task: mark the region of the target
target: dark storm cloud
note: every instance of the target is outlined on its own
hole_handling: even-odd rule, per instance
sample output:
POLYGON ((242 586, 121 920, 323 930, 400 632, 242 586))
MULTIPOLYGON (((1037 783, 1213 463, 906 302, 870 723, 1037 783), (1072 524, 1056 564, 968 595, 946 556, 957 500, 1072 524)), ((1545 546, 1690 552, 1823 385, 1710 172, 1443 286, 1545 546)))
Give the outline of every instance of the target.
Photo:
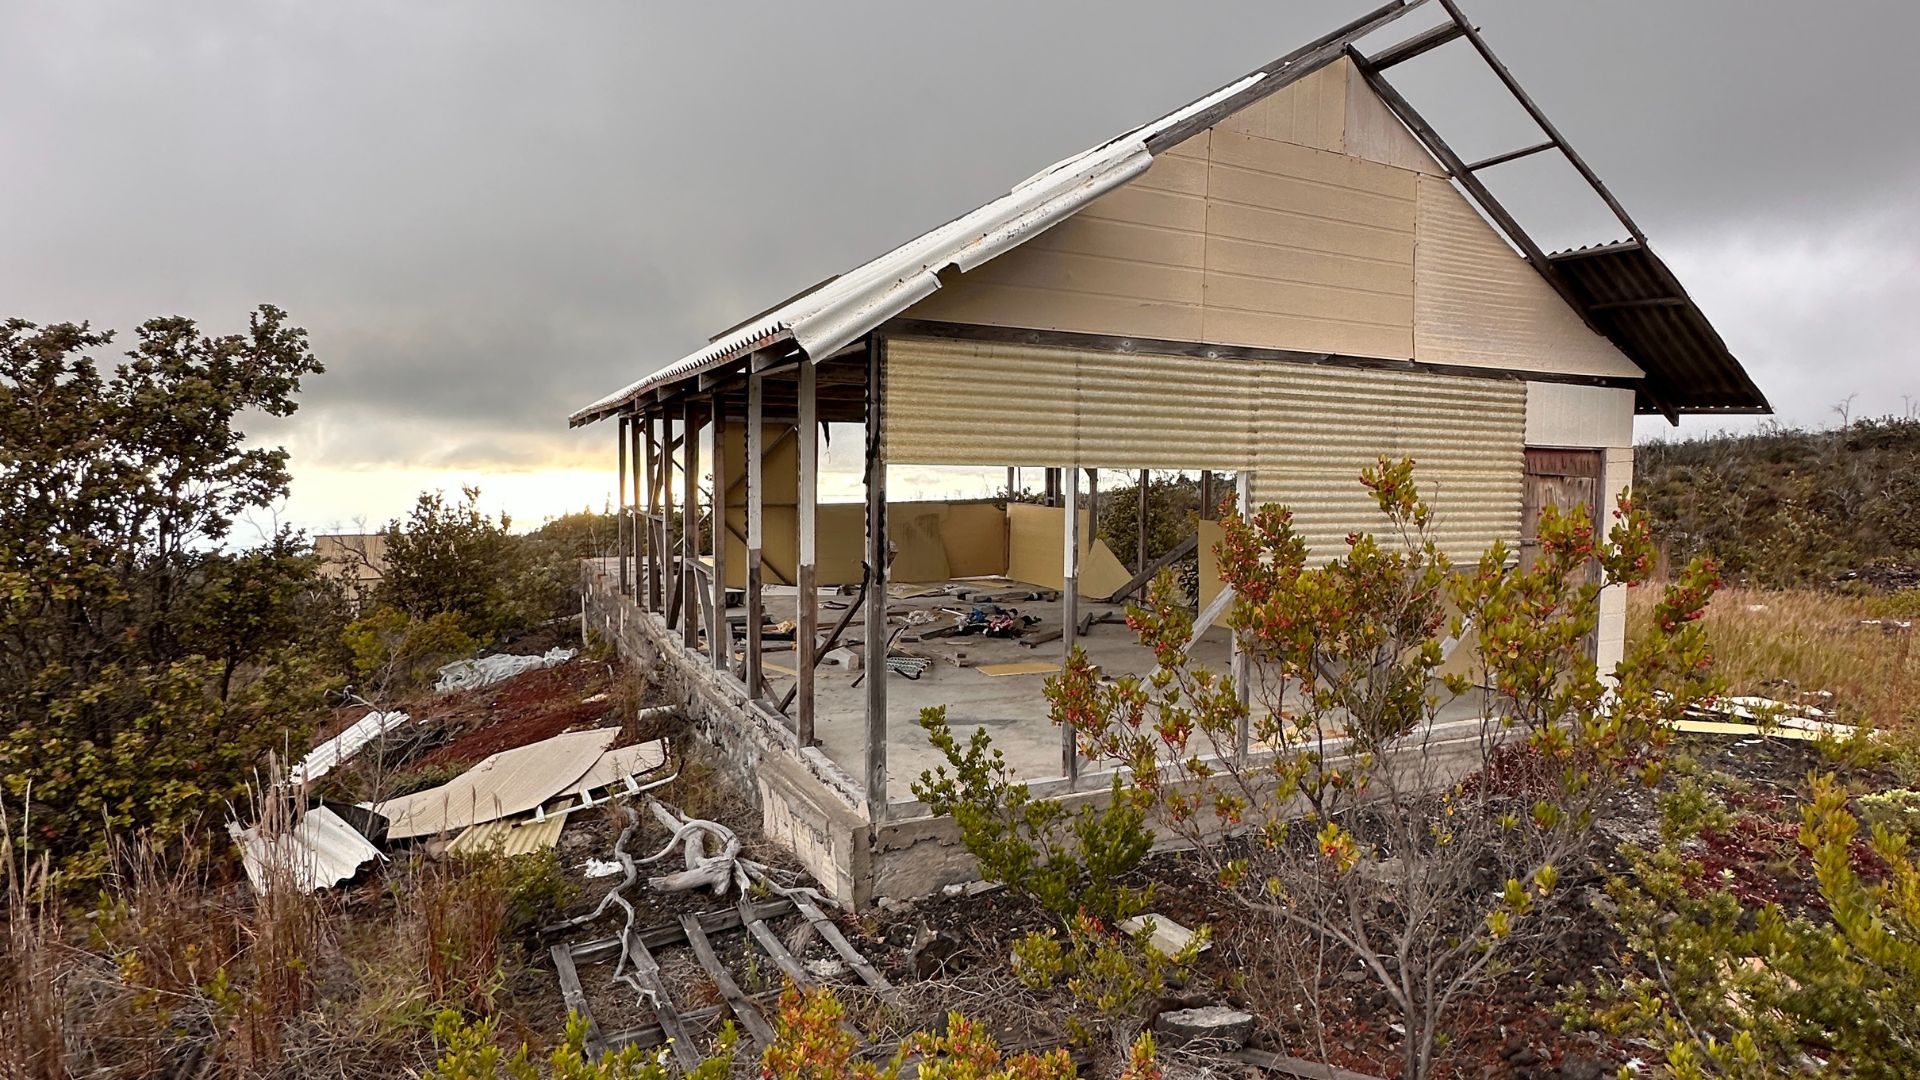
MULTIPOLYGON (((1045 164, 1206 91, 1364 9, 1361 3, 664 4, 248 3, 224 4, 14 3, 0 10, 0 309, 41 321, 78 317, 124 328, 143 315, 180 311, 228 328, 260 300, 284 305, 309 329, 330 373, 314 382, 292 439, 302 461, 520 466, 598 451, 604 432, 565 433, 565 412, 695 347, 720 328, 992 196, 1045 164)), ((1906 117, 1920 78, 1897 54, 1920 27, 1920 15, 1902 4, 1561 3, 1485 0, 1469 10, 1544 105, 1629 204, 1790 419, 1812 421, 1850 392, 1877 411, 1918 393, 1905 331, 1920 243, 1912 192, 1920 174, 1920 135, 1906 117)), ((1404 85, 1472 155, 1532 140, 1456 45, 1403 70, 1404 85)), ((1499 180, 1549 244, 1610 239, 1566 192, 1519 167, 1499 180)))

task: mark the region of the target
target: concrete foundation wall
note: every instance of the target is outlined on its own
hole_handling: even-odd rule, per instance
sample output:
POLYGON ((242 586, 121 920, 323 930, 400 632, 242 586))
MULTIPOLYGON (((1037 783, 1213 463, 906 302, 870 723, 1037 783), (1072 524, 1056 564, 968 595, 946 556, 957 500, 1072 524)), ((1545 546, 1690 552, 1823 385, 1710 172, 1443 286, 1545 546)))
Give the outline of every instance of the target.
POLYGON ((730 674, 715 670, 706 656, 688 650, 657 616, 646 613, 618 591, 617 579, 607 572, 606 564, 589 561, 583 566, 583 629, 607 637, 627 662, 651 672, 656 685, 684 709, 698 737, 712 751, 727 781, 749 796, 761 812, 765 836, 788 849, 831 897, 850 907, 861 907, 872 900, 869 860, 871 829, 853 780, 815 748, 800 750, 791 731, 781 725, 778 712, 749 701, 744 683, 730 674))

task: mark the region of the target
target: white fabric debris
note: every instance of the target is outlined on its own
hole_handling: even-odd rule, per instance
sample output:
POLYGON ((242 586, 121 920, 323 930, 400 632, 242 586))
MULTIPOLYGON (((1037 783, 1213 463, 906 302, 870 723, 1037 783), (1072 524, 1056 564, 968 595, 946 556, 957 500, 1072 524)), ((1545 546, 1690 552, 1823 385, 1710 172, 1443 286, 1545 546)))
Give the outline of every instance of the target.
POLYGON ((243 829, 229 821, 228 830, 241 851, 243 867, 256 892, 265 895, 271 882, 286 879, 304 894, 348 880, 368 861, 386 859, 364 836, 325 806, 308 809, 288 831, 276 836, 266 836, 258 825, 243 829))
POLYGON ((390 731, 411 721, 409 715, 401 711, 383 712, 375 711, 368 714, 330 739, 309 751, 305 758, 291 769, 289 779, 296 785, 308 783, 321 777, 338 765, 350 759, 366 746, 390 731))
POLYGON ((618 861, 610 860, 605 861, 589 857, 583 870, 583 877, 593 879, 612 876, 622 873, 623 867, 618 861))
POLYGON ((571 660, 576 654, 576 650, 556 647, 544 654, 526 655, 498 654, 477 659, 457 661, 439 668, 435 691, 443 693, 452 691, 478 689, 530 671, 557 666, 571 660))

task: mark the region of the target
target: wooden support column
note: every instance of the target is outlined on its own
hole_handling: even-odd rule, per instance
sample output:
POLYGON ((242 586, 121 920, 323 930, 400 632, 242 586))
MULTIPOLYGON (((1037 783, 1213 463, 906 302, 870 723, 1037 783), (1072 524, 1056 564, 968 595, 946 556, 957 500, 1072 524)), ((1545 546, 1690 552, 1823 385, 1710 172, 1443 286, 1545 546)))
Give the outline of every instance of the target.
POLYGON ((1088 468, 1085 472, 1087 484, 1087 495, 1086 500, 1088 513, 1090 540, 1100 538, 1100 524, 1098 474, 1098 469, 1088 468))
MULTIPOLYGON (((1250 706, 1252 694, 1250 662, 1236 631, 1231 638, 1231 671, 1240 704, 1244 707, 1250 706)), ((1239 514, 1245 516, 1252 514, 1252 491, 1253 475, 1251 470, 1243 469, 1237 474, 1236 491, 1239 514)), ((1250 713, 1243 712, 1238 724, 1236 744, 1236 759, 1244 765, 1248 757, 1250 738, 1250 713)))
POLYGON ((616 560, 618 564, 618 586, 620 595, 628 595, 630 587, 627 558, 628 532, 626 484, 628 467, 629 417, 623 414, 617 417, 617 491, 618 509, 616 517, 616 560))
MULTIPOLYGON (((1060 603, 1063 630, 1064 660, 1071 660, 1078 635, 1078 572, 1080 559, 1079 512, 1078 503, 1079 469, 1067 467, 1064 471, 1065 489, 1064 493, 1065 513, 1063 519, 1063 584, 1060 603)), ((1079 764, 1076 734, 1071 724, 1063 724, 1062 729, 1063 774, 1068 778, 1070 791, 1078 776, 1079 764)))
POLYGON ((644 420, 644 452, 647 489, 643 512, 643 520, 647 537, 647 556, 644 566, 644 596, 642 607, 649 611, 658 610, 661 596, 660 579, 660 562, 664 548, 659 532, 659 503, 661 487, 659 472, 660 456, 657 452, 657 441, 660 423, 649 413, 644 420))
POLYGON ((818 649, 817 553, 818 438, 815 364, 803 357, 798 371, 798 436, 796 571, 796 734, 800 747, 814 745, 816 653, 818 649))
POLYGON ((1150 482, 1150 471, 1144 469, 1139 472, 1137 495, 1137 520, 1138 524, 1136 572, 1144 569, 1148 563, 1148 539, 1149 525, 1148 506, 1150 482))
POLYGON ((645 576, 647 572, 643 566, 651 537, 644 527, 641 493, 648 481, 639 468, 639 462, 643 420, 635 412, 626 424, 626 441, 628 445, 628 457, 634 461, 634 500, 628 504, 626 531, 630 540, 627 545, 634 550, 634 599, 639 607, 645 607, 645 576))
POLYGON ((1213 520, 1216 512, 1216 500, 1214 494, 1214 474, 1212 470, 1202 470, 1200 477, 1200 501, 1199 518, 1206 520, 1213 520))
POLYGON ((887 814, 888 713, 887 696, 889 672, 886 663, 888 639, 888 560, 884 395, 885 337, 875 333, 867 339, 868 356, 866 426, 866 554, 868 585, 865 607, 866 768, 865 785, 871 822, 880 823, 887 814))
POLYGON ((748 376, 746 455, 747 538, 746 544, 746 642, 745 678, 750 697, 760 698, 763 684, 762 627, 764 619, 763 575, 762 563, 764 540, 764 375, 756 371, 748 376))
POLYGON ((709 629, 708 639, 709 659, 717 670, 730 671, 732 656, 731 629, 727 618, 726 587, 726 493, 728 486, 725 474, 726 459, 725 446, 727 422, 721 400, 715 396, 710 407, 710 423, 713 484, 709 510, 712 523, 712 545, 709 629))
POLYGON ((1017 489, 1017 469, 1014 467, 1007 467, 1007 474, 1006 489, 1010 497, 1017 489))
POLYGON ((680 610, 683 590, 680 586, 678 554, 682 548, 674 542, 671 532, 675 510, 673 482, 674 459, 672 434, 674 424, 670 415, 663 409, 661 415, 662 441, 661 445, 662 513, 661 525, 662 547, 661 571, 662 575, 662 611, 670 629, 677 625, 677 619, 685 617, 680 610))
POLYGON ((691 401, 682 402, 682 530, 679 573, 682 639, 683 645, 690 649, 698 646, 699 628, 694 617, 694 612, 699 602, 697 576, 693 571, 699 551, 698 474, 699 441, 695 421, 695 408, 691 401))

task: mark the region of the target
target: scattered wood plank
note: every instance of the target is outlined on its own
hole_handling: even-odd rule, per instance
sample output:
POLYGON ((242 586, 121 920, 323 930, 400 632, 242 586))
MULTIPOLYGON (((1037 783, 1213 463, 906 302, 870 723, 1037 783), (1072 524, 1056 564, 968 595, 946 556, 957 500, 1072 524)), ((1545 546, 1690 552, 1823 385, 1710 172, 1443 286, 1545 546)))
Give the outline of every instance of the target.
POLYGON ((776 1041, 773 1028, 742 991, 728 970, 722 965, 697 917, 684 914, 680 920, 695 955, 736 1017, 752 1039, 763 1048, 770 1046, 776 1041))
MULTIPOLYGON (((577 964, 605 962, 619 956, 620 944, 618 937, 611 937, 574 944, 570 947, 572 960, 577 964)), ((641 940, 650 948, 661 948, 683 943, 686 939, 684 929, 678 922, 656 926, 639 932, 641 940)), ((735 908, 709 913, 702 913, 699 917, 702 928, 710 935, 739 928, 742 924, 742 909, 735 908)), ((792 902, 783 898, 771 902, 747 906, 757 919, 766 920, 782 916, 793 910, 792 902)))
POLYGON ((1304 1080, 1380 1080, 1380 1078, 1330 1065, 1278 1054, 1251 1048, 1244 1048, 1228 1055, 1235 1059, 1274 1072, 1304 1080))
POLYGON ((661 979, 659 966, 638 932, 628 934, 629 960, 633 967, 633 978, 650 996, 661 1028, 665 1034, 670 1051, 683 1070, 691 1071, 701 1063, 702 1056, 661 979))
POLYGON ((1198 545, 1198 534, 1196 533, 1147 565, 1124 585, 1104 598, 1106 602, 1117 603, 1146 585, 1162 570, 1195 551, 1198 545))
POLYGON ((743 924, 759 945, 774 961, 776 965, 796 987, 806 988, 810 982, 805 969, 761 918, 753 915, 744 899, 740 903, 740 912, 743 924))
POLYGON ((883 998, 891 1003, 897 1003, 897 997, 891 985, 845 937, 835 924, 807 899, 796 898, 794 902, 797 909, 819 932, 828 943, 867 985, 878 991, 883 998))
POLYGON ((569 1011, 585 1019, 588 1025, 586 1045, 586 1051, 589 1057, 596 1057, 607 1048, 601 1031, 589 1008, 570 949, 566 944, 555 944, 550 951, 562 993, 563 999, 569 1011))

